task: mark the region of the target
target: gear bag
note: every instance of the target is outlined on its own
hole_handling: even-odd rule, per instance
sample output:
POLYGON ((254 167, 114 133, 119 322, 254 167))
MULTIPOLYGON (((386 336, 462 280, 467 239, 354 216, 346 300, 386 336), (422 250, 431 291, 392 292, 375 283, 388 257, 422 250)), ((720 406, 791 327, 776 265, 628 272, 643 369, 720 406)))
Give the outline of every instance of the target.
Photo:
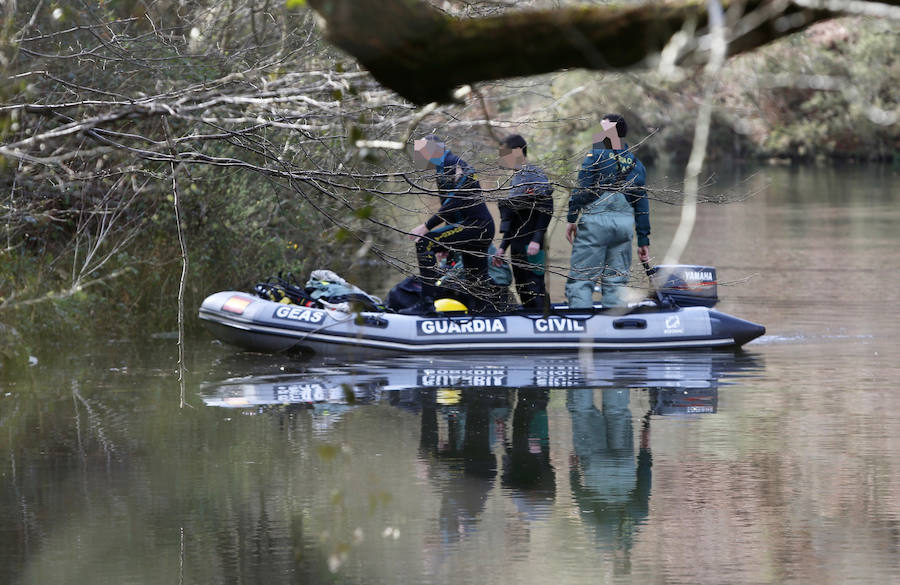
POLYGON ((358 287, 350 283, 335 273, 329 270, 315 270, 311 274, 305 288, 306 292, 315 300, 333 305, 345 303, 360 311, 385 311, 385 307, 381 299, 367 293, 358 287))

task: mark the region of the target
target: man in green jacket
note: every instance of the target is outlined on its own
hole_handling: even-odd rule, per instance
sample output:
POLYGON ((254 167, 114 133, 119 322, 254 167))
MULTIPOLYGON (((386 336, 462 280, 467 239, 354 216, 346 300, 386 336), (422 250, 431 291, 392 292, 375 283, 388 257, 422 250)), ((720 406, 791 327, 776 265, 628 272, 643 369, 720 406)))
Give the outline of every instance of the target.
POLYGON ((592 308, 594 284, 599 278, 601 285, 603 307, 624 306, 623 289, 629 278, 632 256, 632 237, 636 231, 639 258, 643 262, 649 261, 649 204, 645 188, 646 172, 644 166, 621 139, 627 135, 627 125, 623 117, 617 114, 607 114, 601 121, 603 132, 596 137, 591 151, 584 160, 578 176, 578 186, 571 195, 568 209, 566 235, 569 242, 573 245, 570 274, 566 285, 566 295, 569 306, 573 308, 592 308))

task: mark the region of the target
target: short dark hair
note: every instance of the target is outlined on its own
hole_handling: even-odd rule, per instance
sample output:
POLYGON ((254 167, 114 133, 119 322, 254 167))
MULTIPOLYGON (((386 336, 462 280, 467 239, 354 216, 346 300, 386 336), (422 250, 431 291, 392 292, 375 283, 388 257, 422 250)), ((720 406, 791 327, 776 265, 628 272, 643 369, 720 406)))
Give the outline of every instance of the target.
POLYGON ((513 134, 506 137, 501 140, 501 145, 506 147, 511 150, 517 148, 522 148, 523 155, 527 156, 527 144, 525 140, 521 135, 517 134, 513 134))
POLYGON ((618 136, 621 137, 626 137, 628 129, 627 124, 623 116, 614 113, 612 114, 607 114, 602 117, 605 119, 615 123, 618 136))

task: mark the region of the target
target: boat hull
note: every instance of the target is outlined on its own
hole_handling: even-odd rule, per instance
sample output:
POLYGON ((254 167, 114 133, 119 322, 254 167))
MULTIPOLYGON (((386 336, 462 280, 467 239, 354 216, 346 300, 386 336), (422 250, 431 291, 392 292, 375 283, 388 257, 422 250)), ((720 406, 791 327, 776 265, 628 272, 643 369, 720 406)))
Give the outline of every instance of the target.
POLYGON ((528 353, 539 351, 581 351, 653 350, 739 347, 765 333, 765 327, 705 307, 663 308, 652 306, 633 307, 627 314, 609 310, 556 309, 548 315, 520 312, 502 314, 421 316, 386 313, 349 313, 277 303, 234 291, 225 291, 209 296, 201 305, 199 316, 210 331, 223 342, 255 351, 272 352, 306 349, 323 355, 350 356, 389 354, 421 354, 455 352, 528 353))

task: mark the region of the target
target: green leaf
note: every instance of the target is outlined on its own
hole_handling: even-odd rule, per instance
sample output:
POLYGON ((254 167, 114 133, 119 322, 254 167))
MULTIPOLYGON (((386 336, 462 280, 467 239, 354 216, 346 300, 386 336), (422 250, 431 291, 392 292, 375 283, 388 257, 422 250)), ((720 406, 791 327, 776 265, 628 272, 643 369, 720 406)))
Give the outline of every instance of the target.
POLYGON ((371 205, 366 205, 355 210, 353 214, 356 218, 361 219, 366 219, 370 218, 374 210, 371 205))
POLYGON ((294 9, 301 8, 306 6, 306 0, 286 0, 286 5, 287 9, 294 9))
POLYGON ((338 243, 342 243, 350 239, 353 233, 342 227, 338 229, 335 235, 335 241, 338 243))

